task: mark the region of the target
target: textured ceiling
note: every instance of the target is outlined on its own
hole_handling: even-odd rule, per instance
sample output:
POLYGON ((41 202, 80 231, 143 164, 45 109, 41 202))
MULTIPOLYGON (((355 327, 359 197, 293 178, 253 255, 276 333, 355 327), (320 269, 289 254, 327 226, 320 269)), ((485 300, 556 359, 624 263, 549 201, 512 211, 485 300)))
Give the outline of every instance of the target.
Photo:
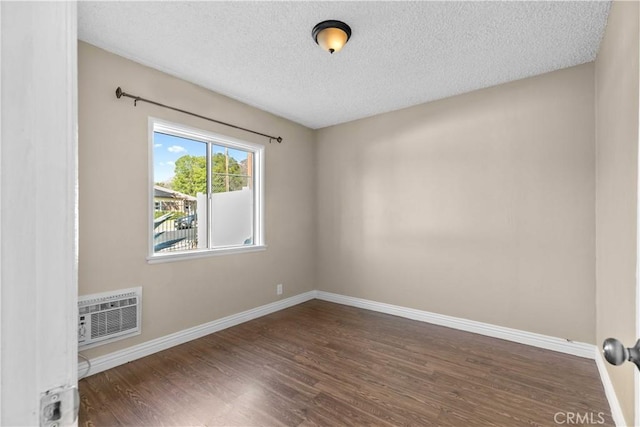
POLYGON ((79 38, 89 43, 312 128, 319 128, 410 106, 595 60, 608 15, 610 2, 448 2, 79 2, 79 38), (353 37, 341 52, 331 55, 316 46, 310 35, 315 24, 326 19, 343 20, 352 27, 353 37))

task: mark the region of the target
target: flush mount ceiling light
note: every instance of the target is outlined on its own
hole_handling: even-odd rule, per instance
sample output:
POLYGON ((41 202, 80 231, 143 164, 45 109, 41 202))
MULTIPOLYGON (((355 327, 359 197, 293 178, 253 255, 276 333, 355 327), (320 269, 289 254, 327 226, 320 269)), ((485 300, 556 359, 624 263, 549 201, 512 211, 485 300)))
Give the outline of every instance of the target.
POLYGON ((335 52, 340 51, 347 42, 351 36, 351 28, 343 22, 335 20, 328 20, 319 23, 312 29, 312 36, 315 42, 322 48, 332 54, 335 52))

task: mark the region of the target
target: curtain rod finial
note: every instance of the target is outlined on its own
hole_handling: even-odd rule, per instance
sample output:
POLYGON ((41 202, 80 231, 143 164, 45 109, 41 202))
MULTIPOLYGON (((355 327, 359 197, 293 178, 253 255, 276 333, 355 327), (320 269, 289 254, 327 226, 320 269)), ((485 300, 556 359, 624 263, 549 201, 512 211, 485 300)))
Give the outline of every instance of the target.
POLYGON ((121 87, 117 87, 117 88, 115 92, 117 98, 119 99, 123 95, 123 91, 122 91, 121 87))

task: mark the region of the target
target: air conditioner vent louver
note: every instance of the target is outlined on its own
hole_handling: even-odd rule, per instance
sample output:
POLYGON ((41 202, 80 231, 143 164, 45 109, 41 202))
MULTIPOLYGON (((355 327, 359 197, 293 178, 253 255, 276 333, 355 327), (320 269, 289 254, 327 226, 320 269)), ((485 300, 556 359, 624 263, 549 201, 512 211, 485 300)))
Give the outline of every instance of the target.
POLYGON ((140 320, 142 288, 138 287, 108 293, 89 295, 80 297, 78 304, 79 311, 78 337, 79 349, 85 349, 140 333, 140 320))

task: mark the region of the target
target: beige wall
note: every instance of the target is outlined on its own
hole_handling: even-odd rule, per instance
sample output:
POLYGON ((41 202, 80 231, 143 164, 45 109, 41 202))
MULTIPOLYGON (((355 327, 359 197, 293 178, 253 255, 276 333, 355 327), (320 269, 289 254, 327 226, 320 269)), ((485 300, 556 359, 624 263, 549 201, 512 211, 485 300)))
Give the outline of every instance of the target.
POLYGON ((87 356, 94 357, 277 300, 275 289, 276 283, 284 283, 284 298, 315 289, 315 171, 313 133, 309 129, 83 43, 79 43, 79 139, 80 227, 79 291, 81 295, 142 285, 144 294, 142 335, 86 351, 87 356), (146 261, 148 246, 148 119, 149 115, 266 145, 266 239, 268 250, 261 252, 150 265, 146 261), (133 105, 131 100, 117 100, 113 92, 117 86, 138 95, 177 106, 219 119, 283 137, 285 142, 271 144, 264 138, 146 104, 133 105))
MULTIPOLYGON (((87 351, 87 356, 94 357, 276 300, 275 283, 285 283, 285 297, 316 289, 380 301, 599 345, 607 336, 616 336, 629 345, 635 341, 638 102, 638 3, 613 3, 605 36, 596 62, 345 124, 314 131, 85 44, 79 44, 80 295, 140 285, 144 288, 143 335, 87 351), (149 115, 267 145, 266 214, 268 251, 152 265, 147 264, 147 119, 149 115), (284 144, 268 144, 265 139, 148 105, 132 106, 130 100, 116 100, 113 89, 120 84, 127 91, 284 137, 284 144)), ((608 368, 628 422, 634 422, 632 365, 608 368)))
POLYGON ((594 67, 592 63, 504 85, 320 130, 317 137, 318 187, 318 289, 590 343, 595 343, 594 205, 595 201, 594 129, 594 67))
MULTIPOLYGON (((608 337, 616 337, 631 347, 637 338, 636 331, 637 195, 638 163, 638 138, 639 14, 637 2, 614 2, 610 11, 606 31, 596 62, 595 84, 596 88, 596 251, 596 338, 599 345, 608 337)), ((628 424, 634 425, 634 366, 627 363, 619 367, 607 366, 628 424)))

